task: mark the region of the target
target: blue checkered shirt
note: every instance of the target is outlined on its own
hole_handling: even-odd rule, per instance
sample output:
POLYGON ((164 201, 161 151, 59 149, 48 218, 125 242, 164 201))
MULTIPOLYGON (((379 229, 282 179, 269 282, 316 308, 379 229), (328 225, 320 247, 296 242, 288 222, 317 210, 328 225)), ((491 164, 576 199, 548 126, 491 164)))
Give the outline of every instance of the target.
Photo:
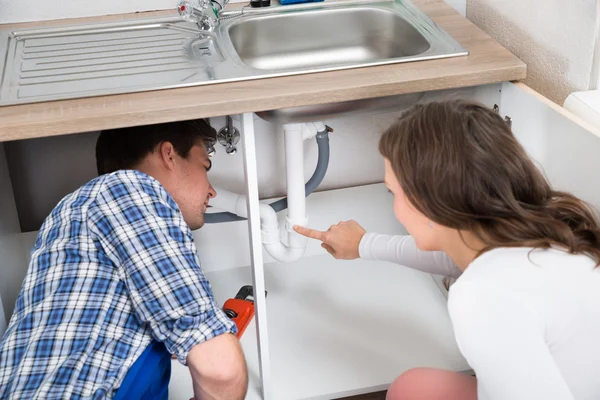
POLYGON ((183 363, 194 345, 226 332, 236 333, 236 326, 215 303, 210 286, 202 271, 190 229, 186 224, 176 203, 158 181, 138 171, 121 171, 94 179, 62 200, 51 213, 42 226, 31 254, 32 258, 8 328, 0 344, 0 399, 92 399, 111 398, 132 365, 153 339, 164 343, 167 349, 183 363))

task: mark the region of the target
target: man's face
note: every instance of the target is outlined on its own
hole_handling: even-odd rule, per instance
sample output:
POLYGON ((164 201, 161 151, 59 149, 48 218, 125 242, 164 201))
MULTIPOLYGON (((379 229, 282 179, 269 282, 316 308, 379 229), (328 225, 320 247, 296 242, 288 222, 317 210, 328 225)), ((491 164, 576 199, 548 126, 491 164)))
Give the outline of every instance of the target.
POLYGON ((177 190, 175 200, 178 204, 182 212, 185 221, 192 230, 198 229, 204 225, 204 215, 210 198, 215 197, 216 193, 209 181, 207 174, 211 167, 211 163, 205 147, 203 143, 199 142, 199 144, 192 147, 187 158, 177 157, 175 175, 177 190))

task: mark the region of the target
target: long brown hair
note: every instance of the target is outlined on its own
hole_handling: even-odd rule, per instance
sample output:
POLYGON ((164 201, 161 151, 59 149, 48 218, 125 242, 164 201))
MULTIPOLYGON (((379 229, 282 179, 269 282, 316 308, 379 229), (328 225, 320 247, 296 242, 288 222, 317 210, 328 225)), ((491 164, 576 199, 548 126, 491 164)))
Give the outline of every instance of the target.
POLYGON ((382 135, 379 144, 380 153, 390 161, 393 170, 409 201, 423 214, 435 223, 455 229, 470 231, 487 246, 480 253, 499 247, 523 247, 546 248, 557 246, 568 249, 570 253, 585 253, 600 263, 600 231, 597 213, 590 206, 571 194, 554 190, 513 135, 509 126, 497 113, 479 104, 462 100, 452 100, 414 105, 382 135))

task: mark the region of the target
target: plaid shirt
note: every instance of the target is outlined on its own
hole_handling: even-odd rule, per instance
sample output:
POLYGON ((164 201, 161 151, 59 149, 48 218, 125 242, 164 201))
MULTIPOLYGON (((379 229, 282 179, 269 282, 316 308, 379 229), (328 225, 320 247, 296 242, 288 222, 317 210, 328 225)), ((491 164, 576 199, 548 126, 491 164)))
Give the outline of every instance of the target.
POLYGON ((201 269, 192 235, 177 205, 158 181, 138 171, 120 171, 94 179, 62 200, 51 213, 42 226, 33 249, 31 262, 16 304, 16 309, 0 346, 0 398, 29 399, 55 399, 110 398, 120 385, 128 370, 153 339, 163 342, 168 350, 185 364, 187 355, 194 345, 226 332, 236 333, 236 326, 215 303, 210 286, 201 269))

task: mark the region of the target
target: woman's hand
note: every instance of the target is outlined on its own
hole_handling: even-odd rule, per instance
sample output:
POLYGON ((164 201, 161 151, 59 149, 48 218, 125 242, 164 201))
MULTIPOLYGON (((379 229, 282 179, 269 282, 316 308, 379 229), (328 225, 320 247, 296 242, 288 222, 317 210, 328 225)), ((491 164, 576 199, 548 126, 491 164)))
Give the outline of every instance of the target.
POLYGON ((359 252, 359 245, 362 238, 366 232, 356 221, 350 220, 333 225, 326 231, 320 231, 298 226, 294 226, 294 230, 298 233, 304 236, 321 241, 321 246, 329 252, 334 258, 339 259, 352 260, 360 257, 359 252))

